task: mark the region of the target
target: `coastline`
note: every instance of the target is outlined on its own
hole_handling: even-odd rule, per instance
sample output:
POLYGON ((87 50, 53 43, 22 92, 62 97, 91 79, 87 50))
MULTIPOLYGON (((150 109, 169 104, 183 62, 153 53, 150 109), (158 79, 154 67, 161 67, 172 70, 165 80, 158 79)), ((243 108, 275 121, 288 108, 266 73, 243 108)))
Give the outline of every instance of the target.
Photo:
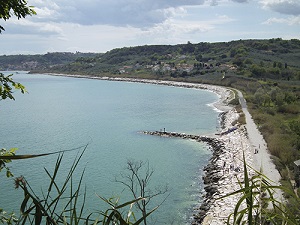
MULTIPOLYGON (((219 144, 218 148, 214 148, 213 155, 208 165, 204 169, 206 172, 204 179, 206 194, 205 199, 199 209, 199 212, 195 215, 193 224, 213 225, 219 225, 226 224, 229 215, 234 212, 234 209, 239 199, 239 195, 234 195, 224 198, 221 197, 240 189, 239 182, 243 182, 244 175, 243 172, 243 152, 245 155, 245 160, 249 166, 253 167, 253 149, 249 141, 245 126, 240 126, 235 130, 227 134, 215 138, 219 144)), ((238 113, 233 109, 225 112, 223 124, 226 131, 231 125, 239 116, 238 113)), ((254 171, 251 171, 250 177, 254 175, 254 171)))
MULTIPOLYGON (((257 169, 257 158, 254 157, 254 149, 253 144, 248 136, 247 125, 237 125, 237 129, 223 135, 211 135, 208 137, 214 141, 205 142, 212 147, 213 154, 207 166, 204 167, 205 174, 203 178, 205 186, 204 188, 206 192, 201 206, 195 209, 195 213, 191 219, 192 224, 214 225, 225 224, 229 215, 234 212, 234 208, 239 199, 236 195, 224 198, 221 197, 240 188, 239 183, 243 181, 243 153, 244 151, 246 161, 249 166, 257 169)), ((239 118, 239 115, 233 107, 229 106, 229 102, 234 98, 234 92, 224 87, 205 84, 186 83, 182 82, 154 80, 127 78, 114 78, 76 75, 56 74, 46 74, 48 75, 101 80, 145 83, 149 84, 162 85, 186 88, 204 89, 215 93, 219 96, 219 100, 211 105, 221 111, 219 118, 220 118, 221 132, 227 131, 233 127, 233 123, 239 118)), ((255 175, 252 170, 250 176, 255 175)), ((272 164, 271 160, 269 163, 272 164)))

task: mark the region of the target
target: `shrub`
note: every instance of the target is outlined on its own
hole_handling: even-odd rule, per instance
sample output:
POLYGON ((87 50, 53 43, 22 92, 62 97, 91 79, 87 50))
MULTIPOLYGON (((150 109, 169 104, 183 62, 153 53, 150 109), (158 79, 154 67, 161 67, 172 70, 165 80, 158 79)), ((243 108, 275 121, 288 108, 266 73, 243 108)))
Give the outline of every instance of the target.
POLYGON ((290 136, 287 134, 281 134, 275 133, 277 134, 270 135, 268 138, 268 148, 271 154, 277 157, 281 160, 281 162, 287 165, 293 162, 293 156, 294 152, 292 147, 290 144, 290 136))
POLYGON ((260 131, 264 133, 265 136, 269 136, 269 135, 273 134, 275 129, 274 124, 270 123, 266 123, 260 126, 260 131))
POLYGON ((268 107, 265 109, 266 113, 268 113, 270 115, 274 116, 276 112, 274 108, 272 107, 268 107))
POLYGON ((246 124, 246 121, 245 114, 241 113, 240 112, 239 117, 237 121, 239 124, 246 124))
POLYGON ((296 114, 300 113, 300 106, 296 104, 285 104, 285 105, 278 107, 278 112, 283 113, 296 114))
POLYGON ((229 103, 229 104, 234 105, 239 105, 239 101, 238 98, 236 98, 232 99, 229 103))

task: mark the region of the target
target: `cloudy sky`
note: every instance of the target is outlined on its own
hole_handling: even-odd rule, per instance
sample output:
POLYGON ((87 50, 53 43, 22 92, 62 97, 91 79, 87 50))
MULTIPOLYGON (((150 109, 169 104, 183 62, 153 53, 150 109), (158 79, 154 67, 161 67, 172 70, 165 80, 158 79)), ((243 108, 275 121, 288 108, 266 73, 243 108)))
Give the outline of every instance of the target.
POLYGON ((0 24, 6 29, 0 36, 0 55, 19 54, 43 54, 49 52, 66 51, 73 52, 77 51, 84 52, 104 52, 116 48, 142 45, 187 43, 212 42, 228 41, 242 39, 266 39, 279 37, 285 39, 295 38, 300 39, 300 0, 28 0, 29 5, 35 6, 37 15, 19 20, 13 17, 7 21, 0 20, 0 24))

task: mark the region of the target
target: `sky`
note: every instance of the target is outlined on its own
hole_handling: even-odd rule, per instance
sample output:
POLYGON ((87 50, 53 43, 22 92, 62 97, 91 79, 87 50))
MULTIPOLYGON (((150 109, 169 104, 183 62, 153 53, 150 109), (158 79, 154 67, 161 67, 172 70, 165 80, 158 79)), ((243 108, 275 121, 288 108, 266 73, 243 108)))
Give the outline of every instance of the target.
POLYGON ((6 29, 0 36, 0 55, 25 54, 44 54, 48 52, 105 52, 117 48, 146 45, 171 45, 187 43, 212 42, 225 42, 243 39, 268 39, 272 38, 293 39, 300 39, 300 0, 83 0, 28 0, 28 5, 33 6, 37 14, 18 20, 15 16, 6 21, 0 20, 0 24, 6 29))

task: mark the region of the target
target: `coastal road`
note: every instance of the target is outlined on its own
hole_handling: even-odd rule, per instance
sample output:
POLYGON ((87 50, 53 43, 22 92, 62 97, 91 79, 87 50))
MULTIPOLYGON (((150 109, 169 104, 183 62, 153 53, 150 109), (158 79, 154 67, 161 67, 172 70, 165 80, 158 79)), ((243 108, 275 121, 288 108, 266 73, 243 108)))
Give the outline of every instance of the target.
POLYGON ((278 185, 281 178, 281 177, 270 157, 270 154, 267 148, 267 145, 262 135, 258 129, 252 118, 252 117, 247 108, 246 100, 244 99, 243 94, 239 91, 237 90, 239 98, 240 103, 242 107, 243 113, 245 114, 246 122, 246 127, 248 134, 249 140, 253 148, 253 152, 254 166, 256 170, 261 171, 265 175, 271 180, 275 182, 278 185), (255 155, 254 153, 255 149, 259 150, 258 151, 255 155))

